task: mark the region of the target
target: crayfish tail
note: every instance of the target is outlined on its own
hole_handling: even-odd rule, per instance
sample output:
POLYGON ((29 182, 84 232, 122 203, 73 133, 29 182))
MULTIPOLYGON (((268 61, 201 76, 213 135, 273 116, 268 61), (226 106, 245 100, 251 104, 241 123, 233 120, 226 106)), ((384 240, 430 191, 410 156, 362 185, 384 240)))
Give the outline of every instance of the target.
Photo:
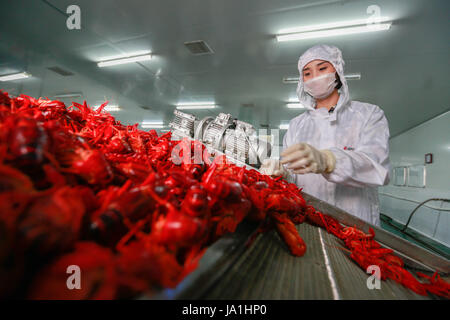
POLYGON ((304 241, 299 234, 294 224, 290 219, 286 217, 287 218, 282 220, 275 223, 277 232, 287 245, 291 253, 295 256, 303 256, 306 252, 306 245, 304 241))

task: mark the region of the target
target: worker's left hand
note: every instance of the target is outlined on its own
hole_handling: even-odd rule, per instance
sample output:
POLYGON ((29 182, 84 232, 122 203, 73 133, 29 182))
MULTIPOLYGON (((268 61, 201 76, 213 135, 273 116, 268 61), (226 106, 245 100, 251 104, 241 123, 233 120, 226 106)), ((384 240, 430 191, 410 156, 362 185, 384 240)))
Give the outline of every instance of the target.
POLYGON ((312 146, 306 143, 300 143, 289 147, 281 153, 282 158, 281 163, 286 164, 288 169, 292 170, 295 174, 318 173, 331 173, 335 167, 336 159, 333 153, 329 150, 318 150, 312 146))
POLYGON ((270 159, 270 158, 264 160, 260 168, 260 173, 265 175, 269 175, 273 177, 275 177, 282 176, 285 180, 289 174, 289 172, 281 165, 279 160, 277 159, 270 159))

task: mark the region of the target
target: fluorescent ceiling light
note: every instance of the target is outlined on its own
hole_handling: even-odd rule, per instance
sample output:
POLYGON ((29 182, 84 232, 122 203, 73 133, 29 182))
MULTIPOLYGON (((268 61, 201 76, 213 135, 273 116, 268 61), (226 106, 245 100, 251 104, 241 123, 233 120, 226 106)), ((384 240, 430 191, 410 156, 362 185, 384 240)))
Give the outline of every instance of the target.
POLYGON ((356 73, 352 74, 346 74, 345 77, 346 80, 360 80, 361 78, 361 74, 359 73, 356 73))
POLYGON ((297 83, 299 82, 299 78, 297 77, 284 77, 283 79, 283 83, 288 84, 292 84, 297 83))
MULTIPOLYGON (((297 77, 284 77, 283 79, 283 83, 288 84, 294 84, 299 82, 299 78, 297 77)), ((359 73, 356 73, 352 74, 345 74, 344 76, 346 80, 360 80, 361 78, 361 74, 359 73)))
POLYGON ((98 67, 105 67, 130 63, 152 60, 152 56, 149 52, 149 54, 140 55, 125 57, 124 58, 112 59, 98 62, 98 67))
POLYGON ((23 79, 31 77, 31 74, 29 74, 25 72, 20 72, 22 73, 18 73, 6 75, 0 76, 0 81, 11 81, 23 79))
POLYGON ((144 128, 151 128, 155 129, 159 128, 163 128, 166 126, 162 125, 147 125, 141 124, 141 127, 144 128))
POLYGON ((176 108, 179 110, 184 110, 201 109, 213 109, 217 107, 214 105, 193 105, 191 106, 177 106, 176 108))
POLYGON ((61 94, 55 95, 54 98, 68 98, 81 97, 83 96, 81 92, 76 92, 78 93, 73 93, 61 94))
POLYGON ((163 123, 163 121, 156 121, 148 120, 144 120, 143 119, 142 124, 146 124, 151 125, 153 124, 158 125, 162 125, 163 123))
POLYGON ((165 127, 163 121, 153 121, 145 120, 141 122, 141 127, 144 128, 163 128, 165 127))
POLYGON ((303 105, 300 103, 288 103, 286 104, 287 108, 292 109, 305 109, 304 105, 303 105))
POLYGON ((200 109, 212 109, 216 108, 217 105, 213 102, 199 102, 195 103, 178 103, 176 106, 177 109, 181 110, 200 109))
POLYGON ((279 129, 283 130, 287 130, 289 128, 289 124, 280 124, 279 127, 279 129))
POLYGON ((277 36, 277 41, 280 42, 288 41, 303 40, 307 39, 329 37, 336 36, 353 34, 369 32, 382 31, 388 30, 392 24, 390 23, 386 24, 381 24, 366 26, 361 26, 344 28, 336 29, 324 30, 308 32, 297 33, 282 35, 277 36))
POLYGON ((121 110, 122 109, 118 106, 112 105, 111 106, 107 106, 103 109, 106 111, 111 112, 117 112, 121 110))
POLYGON ((111 55, 98 58, 97 60, 100 61, 106 61, 115 60, 119 59, 126 58, 151 54, 151 51, 149 50, 139 50, 141 51, 136 51, 129 53, 124 53, 112 56, 111 55))
MULTIPOLYGON (((121 108, 119 106, 115 105, 108 105, 103 108, 104 111, 113 112, 117 112, 121 110, 121 108)), ((96 110, 101 106, 99 105, 97 106, 95 106, 94 109, 96 110)))
POLYGON ((381 17, 378 19, 374 19, 370 24, 368 19, 362 19, 349 21, 345 21, 332 23, 300 27, 281 30, 276 37, 278 42, 299 40, 328 37, 344 35, 388 30, 391 26, 393 22, 385 22, 390 19, 387 17, 381 17))
POLYGON ((362 25, 367 25, 371 22, 375 24, 389 21, 392 20, 388 17, 380 17, 377 19, 369 20, 368 18, 360 19, 345 21, 334 22, 330 23, 313 25, 297 27, 284 29, 281 30, 277 33, 280 34, 297 33, 304 32, 320 30, 337 28, 353 26, 362 25))

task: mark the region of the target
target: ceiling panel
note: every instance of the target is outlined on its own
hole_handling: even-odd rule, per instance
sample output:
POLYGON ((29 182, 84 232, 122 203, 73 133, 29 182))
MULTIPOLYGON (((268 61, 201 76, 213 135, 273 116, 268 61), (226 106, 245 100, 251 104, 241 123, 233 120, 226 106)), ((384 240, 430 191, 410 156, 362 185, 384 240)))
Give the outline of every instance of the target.
POLYGON ((0 3, 0 75, 23 70, 33 70, 33 80, 25 80, 21 83, 9 83, 5 86, 17 92, 35 95, 52 95, 56 92, 82 91, 89 100, 113 99, 123 104, 124 110, 116 115, 122 121, 138 121, 143 118, 156 117, 171 120, 174 104, 180 101, 213 100, 220 104, 220 109, 194 112, 201 116, 210 115, 220 111, 228 112, 256 125, 267 124, 274 128, 298 114, 297 110, 286 109, 285 102, 295 96, 296 85, 282 84, 282 77, 298 75, 297 58, 310 46, 320 43, 334 44, 342 49, 347 73, 359 72, 362 76, 361 81, 349 81, 351 96, 355 99, 376 104, 383 108, 389 120, 391 135, 395 135, 449 109, 449 69, 450 45, 448 41, 450 1, 441 0, 376 0, 382 14, 395 19, 392 28, 386 32, 284 43, 277 43, 273 35, 281 29, 296 26, 354 19, 366 17, 366 9, 374 1, 364 0, 290 0, 280 1, 264 0, 230 1, 174 0, 157 1, 119 0, 49 0, 45 1, 5 0, 0 3), (96 61, 103 57, 132 53, 149 49, 155 56, 151 61, 108 68, 97 68, 96 61), (69 31, 65 25, 65 9, 72 4, 80 5, 82 18, 82 30, 69 31), (193 56, 182 43, 194 40, 204 40, 215 50, 213 55, 193 56), (76 74, 72 77, 62 77, 48 72, 47 67, 57 65, 76 74), (241 104, 254 104, 250 111, 241 104), (144 110, 139 106, 151 106, 151 111, 144 110))

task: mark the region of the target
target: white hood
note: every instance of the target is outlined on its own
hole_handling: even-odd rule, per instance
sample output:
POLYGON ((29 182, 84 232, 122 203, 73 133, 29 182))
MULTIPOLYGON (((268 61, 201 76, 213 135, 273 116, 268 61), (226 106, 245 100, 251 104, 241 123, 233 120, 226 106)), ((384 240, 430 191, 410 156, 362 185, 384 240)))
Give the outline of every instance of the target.
POLYGON ((312 96, 305 92, 304 87, 302 71, 305 65, 314 60, 324 60, 330 62, 336 70, 342 83, 342 87, 339 89, 340 97, 336 107, 329 120, 336 120, 336 115, 341 106, 345 105, 349 100, 349 92, 347 83, 344 74, 344 67, 345 63, 342 57, 342 53, 337 47, 328 45, 316 45, 307 50, 299 59, 298 64, 298 68, 300 75, 297 89, 297 93, 300 103, 304 105, 307 110, 314 111, 316 103, 314 98, 312 96))

